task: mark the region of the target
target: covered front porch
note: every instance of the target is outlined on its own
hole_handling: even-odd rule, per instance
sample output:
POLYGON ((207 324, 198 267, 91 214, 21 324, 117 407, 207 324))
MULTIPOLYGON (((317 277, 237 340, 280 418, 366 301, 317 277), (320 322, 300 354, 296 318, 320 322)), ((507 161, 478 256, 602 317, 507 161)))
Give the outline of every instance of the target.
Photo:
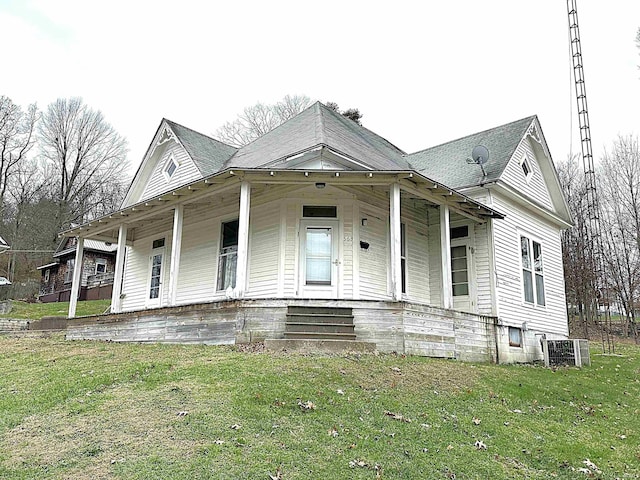
MULTIPOLYGON (((64 235, 78 237, 77 262, 82 258, 84 238, 118 243, 111 311, 115 313, 233 299, 268 298, 411 301, 472 312, 492 314, 491 300, 479 305, 477 299, 491 290, 489 232, 492 219, 502 215, 485 206, 413 172, 359 172, 228 170, 68 231, 64 235)), ((74 317, 81 269, 74 270, 69 317, 74 317)))

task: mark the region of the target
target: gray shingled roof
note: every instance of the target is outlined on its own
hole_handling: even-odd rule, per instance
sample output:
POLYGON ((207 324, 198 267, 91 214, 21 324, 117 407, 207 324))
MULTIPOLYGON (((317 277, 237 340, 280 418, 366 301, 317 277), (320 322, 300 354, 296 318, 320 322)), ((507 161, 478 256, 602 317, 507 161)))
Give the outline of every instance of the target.
POLYGON ((207 176, 220 171, 225 162, 237 151, 237 149, 205 135, 166 119, 164 119, 183 145, 203 176, 207 176))
POLYGON ((431 179, 453 188, 460 188, 495 181, 500 177, 519 144, 536 116, 530 116, 504 125, 480 132, 411 154, 405 157, 418 172, 431 179), (487 175, 483 178, 482 170, 478 165, 468 164, 466 159, 471 157, 472 149, 478 145, 484 145, 489 151, 489 158, 484 168, 487 175))
POLYGON ((275 162, 319 146, 326 146, 343 155, 366 165, 375 170, 390 171, 410 169, 404 157, 404 152, 383 138, 320 103, 316 103, 288 121, 242 148, 226 163, 225 168, 257 168, 269 166, 275 162))

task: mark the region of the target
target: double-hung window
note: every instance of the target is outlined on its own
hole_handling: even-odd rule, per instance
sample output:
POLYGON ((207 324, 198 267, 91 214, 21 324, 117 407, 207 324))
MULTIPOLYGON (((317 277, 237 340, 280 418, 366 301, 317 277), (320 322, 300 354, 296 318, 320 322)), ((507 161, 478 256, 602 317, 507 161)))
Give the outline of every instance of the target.
POLYGON ((230 287, 235 289, 236 277, 237 254, 238 244, 238 234, 239 220, 235 220, 222 223, 221 228, 222 232, 218 263, 217 291, 223 291, 230 287))
POLYGON ((525 302, 541 306, 545 305, 544 279, 543 264, 542 247, 540 243, 526 236, 522 235, 520 237, 522 268, 523 288, 524 298, 525 302))

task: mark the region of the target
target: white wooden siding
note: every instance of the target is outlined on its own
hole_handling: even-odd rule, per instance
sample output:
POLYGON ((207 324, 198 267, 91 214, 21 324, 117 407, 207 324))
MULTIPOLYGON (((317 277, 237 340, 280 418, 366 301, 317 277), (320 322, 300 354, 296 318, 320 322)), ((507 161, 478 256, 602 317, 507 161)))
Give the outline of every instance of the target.
POLYGON ((341 216, 342 230, 342 237, 337 239, 341 244, 341 261, 340 268, 341 284, 339 290, 339 298, 345 298, 352 299, 354 293, 353 283, 354 276, 353 263, 354 222, 353 209, 351 204, 339 208, 339 215, 341 216))
POLYGON ((428 239, 429 253, 429 257, 428 261, 429 267, 429 279, 430 303, 435 306, 442 306, 442 278, 441 257, 440 232, 440 213, 438 208, 432 208, 428 210, 428 227, 429 235, 428 239))
POLYGON ((278 203, 273 202, 251 208, 250 219, 249 267, 247 296, 261 298, 272 298, 278 295, 278 277, 280 260, 279 256, 280 250, 279 246, 280 238, 280 209, 278 203))
POLYGON ((430 303, 429 267, 429 251, 428 212, 426 206, 416 203, 404 201, 401 205, 401 220, 405 225, 405 252, 407 276, 406 281, 406 292, 403 296, 410 301, 425 303, 430 303))
POLYGON ((359 255, 360 299, 390 299, 390 294, 388 284, 388 267, 389 263, 388 248, 388 233, 389 227, 388 212, 376 209, 364 203, 360 203, 360 213, 362 218, 367 218, 367 226, 361 226, 359 234, 360 240, 369 243, 369 249, 361 249, 359 255))
POLYGON ((545 182, 537 159, 531 146, 530 139, 526 138, 521 142, 501 176, 501 180, 510 186, 536 202, 553 211, 553 206, 551 198, 545 182), (520 162, 524 155, 527 155, 532 172, 531 179, 527 182, 523 171, 520 162))
POLYGON ((186 152, 179 144, 171 141, 155 165, 144 190, 138 201, 149 199, 165 192, 201 178, 202 176, 198 169, 186 152), (168 182, 163 171, 169 158, 172 154, 179 165, 172 176, 168 182))
POLYGON ((487 222, 481 224, 477 223, 474 226, 474 237, 475 241, 473 258, 474 256, 475 275, 476 311, 483 315, 492 315, 494 312, 492 295, 491 290, 490 250, 489 231, 487 222))
POLYGON ((220 222, 213 218, 193 224, 189 224, 183 227, 182 244, 179 273, 178 278, 176 303, 181 304, 198 303, 212 300, 215 293, 215 287, 217 272, 217 258, 220 233, 220 222))
POLYGON ((170 249, 171 237, 171 232, 164 231, 156 234, 150 237, 140 239, 135 241, 132 247, 126 249, 125 275, 124 275, 122 292, 125 296, 123 300, 122 307, 123 311, 140 310, 147 307, 148 297, 149 292, 150 258, 152 243, 154 239, 165 238, 165 245, 163 255, 160 304, 158 306, 167 304, 168 293, 171 247, 170 249))
POLYGON ((493 205, 497 210, 506 214, 506 218, 494 222, 495 255, 499 317, 504 324, 521 327, 523 322, 527 322, 527 327, 534 330, 564 335, 568 334, 560 236, 560 230, 556 227, 522 208, 494 193, 493 198, 493 205), (540 242, 542 246, 544 283, 546 304, 544 307, 525 303, 523 297, 523 290, 520 241, 521 234, 540 242))
POLYGON ((298 234, 300 214, 300 207, 298 203, 288 203, 286 206, 285 218, 286 224, 286 233, 284 253, 284 297, 296 297, 298 288, 297 287, 298 276, 297 267, 298 263, 297 259, 298 253, 298 234))

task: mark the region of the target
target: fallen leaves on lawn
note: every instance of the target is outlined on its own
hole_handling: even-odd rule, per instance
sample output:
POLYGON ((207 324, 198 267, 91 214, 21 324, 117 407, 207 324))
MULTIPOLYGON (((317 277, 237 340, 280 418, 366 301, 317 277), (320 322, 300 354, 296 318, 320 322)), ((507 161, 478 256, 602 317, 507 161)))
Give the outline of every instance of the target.
POLYGON ((310 401, 302 402, 299 398, 297 404, 303 411, 308 411, 316 409, 316 405, 312 402, 310 401))
POLYGON ((487 448, 486 443, 485 445, 483 441, 476 441, 474 445, 477 450, 487 450, 487 448))
POLYGON ((473 424, 478 425, 481 423, 481 420, 475 417, 474 416, 472 420, 473 424))
POLYGON ((385 410, 384 413, 387 416, 391 417, 392 419, 407 423, 411 423, 411 419, 407 418, 400 414, 385 410))
POLYGON ((278 467, 276 471, 276 472, 275 476, 270 474, 269 475, 270 480, 281 480, 283 479, 283 475, 282 471, 280 467, 278 467))

